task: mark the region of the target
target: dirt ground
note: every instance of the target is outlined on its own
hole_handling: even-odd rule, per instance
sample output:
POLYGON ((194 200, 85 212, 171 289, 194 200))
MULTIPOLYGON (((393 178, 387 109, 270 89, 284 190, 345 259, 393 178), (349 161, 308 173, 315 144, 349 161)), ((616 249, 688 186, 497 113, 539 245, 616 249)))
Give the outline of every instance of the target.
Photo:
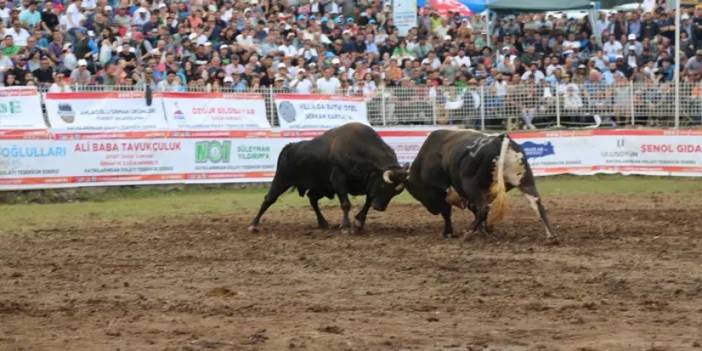
MULTIPOLYGON (((545 199, 553 221, 562 238, 558 246, 545 245, 542 228, 523 199, 513 199, 510 216, 493 237, 479 237, 469 242, 441 239, 441 220, 417 205, 392 205, 386 213, 371 212, 364 236, 341 235, 337 230, 317 231, 312 210, 272 208, 264 218, 262 234, 251 234, 245 229, 254 211, 225 216, 204 216, 197 218, 166 218, 146 223, 113 224, 91 227, 62 227, 36 233, 0 236, 0 350, 519 350, 702 350, 702 198, 670 194, 563 196, 545 199)), ((339 207, 328 206, 323 209, 331 223, 339 223, 339 207)), ((466 228, 470 215, 454 213, 457 230, 466 228)))

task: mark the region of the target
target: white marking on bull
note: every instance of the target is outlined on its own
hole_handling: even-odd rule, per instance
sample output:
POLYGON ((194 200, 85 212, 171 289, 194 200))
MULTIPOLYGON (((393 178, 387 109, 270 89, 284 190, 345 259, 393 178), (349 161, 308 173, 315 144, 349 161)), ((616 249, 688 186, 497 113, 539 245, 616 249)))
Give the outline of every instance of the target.
POLYGON ((404 184, 401 183, 399 184, 395 187, 395 191, 402 191, 404 188, 404 184))
POLYGON ((538 205, 539 198, 528 194, 524 194, 524 195, 527 199, 529 202, 532 209, 536 212, 537 216, 540 216, 538 205))
POLYGON ((524 155, 520 152, 514 150, 510 148, 506 153, 505 158, 505 166, 504 173, 505 181, 510 184, 516 187, 520 185, 523 177, 526 171, 524 164, 524 155))

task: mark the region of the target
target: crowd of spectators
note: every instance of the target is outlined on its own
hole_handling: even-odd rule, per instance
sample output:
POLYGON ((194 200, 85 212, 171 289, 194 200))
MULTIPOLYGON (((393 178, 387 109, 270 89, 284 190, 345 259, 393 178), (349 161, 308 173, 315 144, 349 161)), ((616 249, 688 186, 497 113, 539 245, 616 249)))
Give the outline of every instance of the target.
MULTIPOLYGON (((597 96, 608 88, 629 82, 665 84, 674 78, 674 15, 660 1, 651 11, 601 12, 596 20, 540 13, 500 16, 492 25, 488 40, 483 16, 462 17, 458 14, 441 15, 428 8, 420 9, 417 26, 401 37, 393 23, 390 0, 255 0, 235 1, 209 0, 84 0, 22 1, 0 0, 0 31, 3 37, 0 53, 0 69, 3 85, 43 85, 54 91, 66 91, 77 85, 125 86, 139 88, 146 86, 158 91, 182 91, 203 89, 245 91, 271 87, 281 90, 297 92, 343 93, 373 96, 380 87, 429 87, 432 99, 451 99, 445 91, 452 90, 462 94, 472 88, 481 86, 492 94, 491 105, 504 103, 510 94, 563 95, 565 107, 577 107, 586 104, 616 104, 626 96, 614 96, 617 90, 609 89, 607 99, 597 96)), ((697 82, 702 75, 702 9, 688 7, 682 17, 681 58, 684 81, 697 82)), ((521 107, 524 125, 532 129, 535 104, 521 107)))

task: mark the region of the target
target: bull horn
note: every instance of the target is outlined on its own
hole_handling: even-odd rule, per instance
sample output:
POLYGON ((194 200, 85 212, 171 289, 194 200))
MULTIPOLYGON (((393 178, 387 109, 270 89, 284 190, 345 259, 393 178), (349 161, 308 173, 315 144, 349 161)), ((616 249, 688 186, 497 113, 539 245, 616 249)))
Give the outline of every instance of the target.
POLYGON ((391 177, 392 173, 392 170, 386 170, 383 174, 383 179, 386 183, 391 184, 393 184, 393 182, 390 177, 391 177))

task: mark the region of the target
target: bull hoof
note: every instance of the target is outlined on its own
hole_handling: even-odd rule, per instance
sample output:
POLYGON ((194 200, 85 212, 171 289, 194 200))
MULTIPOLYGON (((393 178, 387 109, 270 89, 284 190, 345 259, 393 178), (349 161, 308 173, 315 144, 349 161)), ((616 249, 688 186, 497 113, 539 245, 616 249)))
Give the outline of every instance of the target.
POLYGON ((463 240, 466 241, 470 241, 474 238, 476 237, 477 232, 473 231, 465 231, 463 235, 463 240))
POLYGON ((326 230, 328 230, 330 226, 329 226, 328 222, 324 221, 326 222, 319 222, 318 225, 319 229, 326 230))
POLYGON ((447 233, 443 233, 444 240, 445 239, 450 239, 455 238, 454 234, 451 232, 447 233))
POLYGON ((353 225, 354 231, 358 231, 359 232, 363 230, 364 226, 364 222, 362 222, 356 219, 356 220, 353 221, 353 225))
POLYGON ((341 228, 341 231, 342 235, 348 235, 352 234, 352 229, 350 228, 343 227, 345 228, 341 228))
POLYGON ((546 243, 544 243, 548 246, 555 246, 560 245, 560 240, 559 238, 554 236, 546 239, 546 243))
POLYGON ((259 231, 259 230, 258 226, 254 225, 250 225, 248 228, 248 231, 252 233, 258 233, 259 231))

